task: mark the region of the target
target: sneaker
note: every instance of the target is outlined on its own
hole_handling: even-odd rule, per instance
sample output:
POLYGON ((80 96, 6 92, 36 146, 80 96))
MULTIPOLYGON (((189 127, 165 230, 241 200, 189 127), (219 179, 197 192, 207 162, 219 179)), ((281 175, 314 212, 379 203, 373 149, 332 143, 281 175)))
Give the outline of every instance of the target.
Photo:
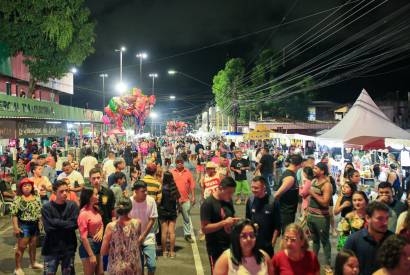
POLYGON ((193 241, 191 236, 189 235, 187 235, 183 238, 189 243, 194 243, 194 241, 193 241))
POLYGON ((30 268, 33 269, 43 269, 43 265, 37 262, 36 262, 32 265, 30 265, 30 268))
POLYGON ((20 268, 19 269, 15 269, 14 271, 14 275, 25 275, 24 271, 20 268))

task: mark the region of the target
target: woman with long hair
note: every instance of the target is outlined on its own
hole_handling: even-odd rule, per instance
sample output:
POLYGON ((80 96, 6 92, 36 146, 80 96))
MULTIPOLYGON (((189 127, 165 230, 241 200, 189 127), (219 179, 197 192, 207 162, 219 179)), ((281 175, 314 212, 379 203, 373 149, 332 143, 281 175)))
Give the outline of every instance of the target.
POLYGON ((48 192, 52 192, 52 185, 47 176, 42 176, 43 168, 44 167, 36 163, 32 163, 30 168, 32 175, 33 176, 29 179, 33 181, 35 191, 37 191, 40 197, 43 204, 47 202, 48 202, 48 192))
POLYGON ((201 147, 198 152, 197 159, 196 174, 197 178, 196 180, 198 183, 204 174, 205 170, 205 165, 207 161, 207 157, 205 154, 203 149, 201 147))
POLYGON ((354 252, 350 250, 346 249, 342 249, 337 255, 335 261, 334 271, 334 275, 358 275, 360 269, 359 262, 354 252))
POLYGON ((26 247, 29 246, 30 267, 33 269, 42 269, 44 266, 36 262, 36 246, 39 233, 39 222, 41 215, 41 202, 39 197, 34 190, 34 182, 28 178, 24 178, 19 182, 17 195, 14 200, 10 210, 11 212, 14 235, 17 239, 17 246, 15 252, 15 269, 14 274, 19 275, 23 275, 24 273, 21 266, 21 261, 26 247))
POLYGON ((257 231, 254 224, 248 219, 243 219, 233 226, 231 234, 231 248, 227 250, 220 256, 216 262, 213 274, 216 275, 239 275, 243 274, 264 275, 266 274, 273 275, 273 270, 270 258, 267 253, 257 247, 256 238, 257 231))
POLYGON ((81 242, 79 249, 79 254, 82 261, 84 273, 86 275, 103 275, 103 267, 100 252, 104 228, 101 214, 99 213, 98 204, 98 189, 87 187, 81 191, 80 202, 80 213, 77 221, 80 234, 81 242))
POLYGON ((302 228, 298 225, 293 223, 286 227, 281 242, 281 250, 273 256, 273 267, 276 275, 285 274, 293 274, 316 275, 320 275, 320 266, 316 254, 308 250, 309 244, 302 228))
POLYGON ((162 187, 162 198, 160 203, 158 209, 159 220, 161 225, 161 242, 163 255, 171 258, 175 258, 175 253, 174 249, 175 245, 175 228, 177 215, 178 201, 180 195, 176 186, 172 173, 167 171, 163 174, 162 187), (166 245, 168 237, 169 236, 169 251, 168 253, 166 245))
POLYGON ((353 169, 349 169, 347 172, 347 176, 346 181, 347 182, 354 184, 354 188, 353 191, 357 191, 358 189, 359 184, 361 183, 361 179, 360 172, 357 170, 353 169))
POLYGON ((354 167, 353 163, 349 162, 345 164, 343 171, 344 172, 340 174, 339 181, 340 186, 346 181, 348 176, 347 175, 347 171, 350 169, 354 169, 354 167))
POLYGON ((339 250, 343 248, 345 243, 347 239, 350 235, 366 226, 366 218, 365 220, 366 212, 366 208, 369 202, 366 194, 362 191, 355 191, 352 196, 353 211, 347 214, 339 223, 338 227, 338 231, 340 232, 338 240, 337 249, 339 250))
POLYGON ((131 219, 128 215, 132 208, 132 203, 129 198, 123 197, 118 201, 116 206, 117 220, 108 224, 106 228, 104 238, 101 249, 101 255, 108 255, 109 258, 108 263, 108 274, 123 275, 131 274, 136 275, 141 275, 143 274, 140 256, 140 243, 138 243, 141 233, 141 222, 136 219, 131 219))

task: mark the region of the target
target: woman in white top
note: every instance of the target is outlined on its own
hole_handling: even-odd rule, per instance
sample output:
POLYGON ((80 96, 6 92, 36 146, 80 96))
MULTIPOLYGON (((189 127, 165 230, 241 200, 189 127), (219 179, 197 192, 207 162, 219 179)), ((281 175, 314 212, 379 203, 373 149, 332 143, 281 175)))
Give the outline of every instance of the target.
POLYGON ((250 220, 246 219, 238 222, 233 228, 231 234, 231 248, 225 251, 218 259, 215 265, 213 272, 214 275, 273 275, 273 268, 268 254, 262 250, 259 250, 256 244, 256 229, 253 223, 250 220))

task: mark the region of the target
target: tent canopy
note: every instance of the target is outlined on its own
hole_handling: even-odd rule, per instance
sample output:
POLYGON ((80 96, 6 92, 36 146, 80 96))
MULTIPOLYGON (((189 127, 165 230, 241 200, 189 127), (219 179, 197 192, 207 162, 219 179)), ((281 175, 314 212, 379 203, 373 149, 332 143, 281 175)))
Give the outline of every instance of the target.
POLYGON ((377 148, 384 147, 384 139, 387 138, 410 140, 410 133, 397 126, 389 120, 389 119, 379 108, 371 98, 367 92, 363 89, 360 95, 350 110, 340 122, 327 132, 319 136, 319 139, 328 139, 341 141, 345 144, 367 148, 377 148))

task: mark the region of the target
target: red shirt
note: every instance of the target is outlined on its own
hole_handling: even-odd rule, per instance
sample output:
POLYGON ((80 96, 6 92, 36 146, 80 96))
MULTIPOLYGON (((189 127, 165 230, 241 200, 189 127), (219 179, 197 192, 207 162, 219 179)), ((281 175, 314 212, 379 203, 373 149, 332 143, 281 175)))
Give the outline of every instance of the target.
POLYGON ((320 267, 317 256, 311 251, 306 251, 304 257, 299 261, 294 261, 290 260, 283 250, 273 256, 272 261, 273 266, 275 274, 284 275, 315 275, 320 271, 320 267))
POLYGON ((189 201, 189 195, 195 188, 195 181, 193 177, 191 172, 187 169, 185 167, 183 171, 179 171, 176 169, 172 169, 171 172, 172 174, 178 190, 180 194, 180 197, 179 202, 183 203, 184 202, 189 201))

